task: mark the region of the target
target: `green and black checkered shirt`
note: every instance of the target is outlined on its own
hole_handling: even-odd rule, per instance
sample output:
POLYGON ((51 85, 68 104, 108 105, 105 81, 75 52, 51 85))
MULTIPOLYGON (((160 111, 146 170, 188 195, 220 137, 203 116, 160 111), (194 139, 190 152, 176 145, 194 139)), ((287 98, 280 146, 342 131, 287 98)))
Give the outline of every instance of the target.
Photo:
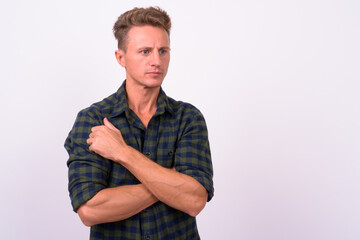
MULTIPOLYGON (((124 185, 140 184, 138 180, 126 169, 122 165, 106 159, 90 151, 86 142, 92 127, 102 125, 104 117, 108 118, 111 123, 120 130, 125 141, 128 145, 136 149, 161 166, 169 168, 175 167, 177 171, 192 177, 205 187, 208 192, 208 202, 213 196, 213 172, 206 123, 200 111, 190 104, 174 100, 166 96, 161 88, 157 104, 157 111, 150 121, 146 129, 140 120, 128 106, 126 98, 125 88, 126 80, 122 85, 117 92, 101 101, 79 112, 74 125, 65 142, 65 147, 69 154, 67 164, 69 168, 69 191, 74 212, 78 209, 80 205, 86 202, 102 189, 124 185)), ((157 202, 141 212, 125 220, 117 222, 101 224, 91 227, 90 239, 108 240, 123 239, 156 239, 160 240, 179 239, 200 239, 198 232, 195 218, 188 215, 161 202, 157 202)))

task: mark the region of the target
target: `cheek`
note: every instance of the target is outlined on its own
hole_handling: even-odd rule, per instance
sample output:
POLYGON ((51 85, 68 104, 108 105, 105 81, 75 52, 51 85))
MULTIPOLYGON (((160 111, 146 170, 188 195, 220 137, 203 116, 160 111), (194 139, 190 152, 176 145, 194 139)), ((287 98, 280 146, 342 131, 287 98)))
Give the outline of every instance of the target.
POLYGON ((170 60, 170 58, 169 56, 166 60, 164 66, 165 64, 166 70, 168 68, 170 60))
POLYGON ((170 55, 166 56, 165 55, 162 59, 162 62, 164 66, 168 66, 169 64, 170 59, 170 55))
POLYGON ((131 60, 126 62, 126 68, 129 70, 136 71, 134 72, 140 71, 144 68, 145 64, 143 60, 141 59, 131 59, 131 60))

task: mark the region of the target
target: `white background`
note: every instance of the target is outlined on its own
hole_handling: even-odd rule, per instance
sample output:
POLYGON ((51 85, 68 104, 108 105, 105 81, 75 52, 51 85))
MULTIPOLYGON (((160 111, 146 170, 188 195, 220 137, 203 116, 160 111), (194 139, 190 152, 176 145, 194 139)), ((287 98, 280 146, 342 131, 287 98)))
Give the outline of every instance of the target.
POLYGON ((112 35, 112 25, 120 14, 136 6, 158 5, 168 11, 173 21, 171 37, 172 57, 168 75, 163 86, 166 93, 176 99, 190 102, 199 108, 207 119, 214 166, 215 196, 198 217, 198 226, 202 239, 289 240, 360 240, 360 107, 360 4, 359 0, 249 1, 193 1, 114 1, 39 1, 2 1, 0 5, 0 81, 0 133, 0 239, 87 239, 89 231, 72 211, 67 190, 67 155, 63 144, 79 110, 115 92, 125 77, 124 70, 115 62, 114 53, 117 44, 112 35))

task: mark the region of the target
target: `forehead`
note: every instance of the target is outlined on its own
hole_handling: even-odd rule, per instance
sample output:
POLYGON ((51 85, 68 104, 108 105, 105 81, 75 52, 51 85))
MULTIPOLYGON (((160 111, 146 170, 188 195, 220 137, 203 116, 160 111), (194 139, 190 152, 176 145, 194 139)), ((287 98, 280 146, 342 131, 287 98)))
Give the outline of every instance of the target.
POLYGON ((135 26, 130 29, 127 36, 128 48, 131 44, 133 46, 137 46, 142 45, 152 47, 155 43, 155 45, 163 47, 169 47, 169 43, 170 43, 169 37, 166 31, 163 29, 159 27, 150 26, 146 25, 147 26, 135 26))

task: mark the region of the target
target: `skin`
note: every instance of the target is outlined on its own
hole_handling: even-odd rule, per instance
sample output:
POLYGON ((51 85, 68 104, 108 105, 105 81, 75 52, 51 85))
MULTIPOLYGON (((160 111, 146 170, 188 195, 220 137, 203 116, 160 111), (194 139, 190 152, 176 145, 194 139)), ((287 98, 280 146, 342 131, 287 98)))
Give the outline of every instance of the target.
POLYGON ((133 110, 142 121, 145 127, 153 115, 156 111, 156 102, 160 89, 160 87, 167 73, 170 59, 170 42, 169 37, 165 30, 157 27, 147 26, 143 26, 141 27, 132 27, 128 33, 128 38, 126 51, 122 50, 115 51, 115 56, 118 62, 126 71, 126 88, 129 107, 133 110))
MULTIPOLYGON (((119 221, 130 217, 159 201, 192 216, 197 216, 205 206, 208 194, 205 188, 193 178, 172 169, 165 168, 154 162, 135 149, 126 144, 119 130, 115 127, 105 118, 104 125, 93 127, 87 141, 90 150, 125 167, 139 180, 142 184, 108 188, 98 192, 95 196, 80 207, 78 213, 85 226, 90 226, 101 223, 119 221)), ((170 41, 166 31, 158 27, 146 26, 135 26, 128 32, 127 50, 116 50, 115 56, 119 64, 126 69, 126 88, 129 107, 134 111, 146 127, 151 118, 156 111, 156 103, 161 85, 166 75, 170 58, 170 41)))

